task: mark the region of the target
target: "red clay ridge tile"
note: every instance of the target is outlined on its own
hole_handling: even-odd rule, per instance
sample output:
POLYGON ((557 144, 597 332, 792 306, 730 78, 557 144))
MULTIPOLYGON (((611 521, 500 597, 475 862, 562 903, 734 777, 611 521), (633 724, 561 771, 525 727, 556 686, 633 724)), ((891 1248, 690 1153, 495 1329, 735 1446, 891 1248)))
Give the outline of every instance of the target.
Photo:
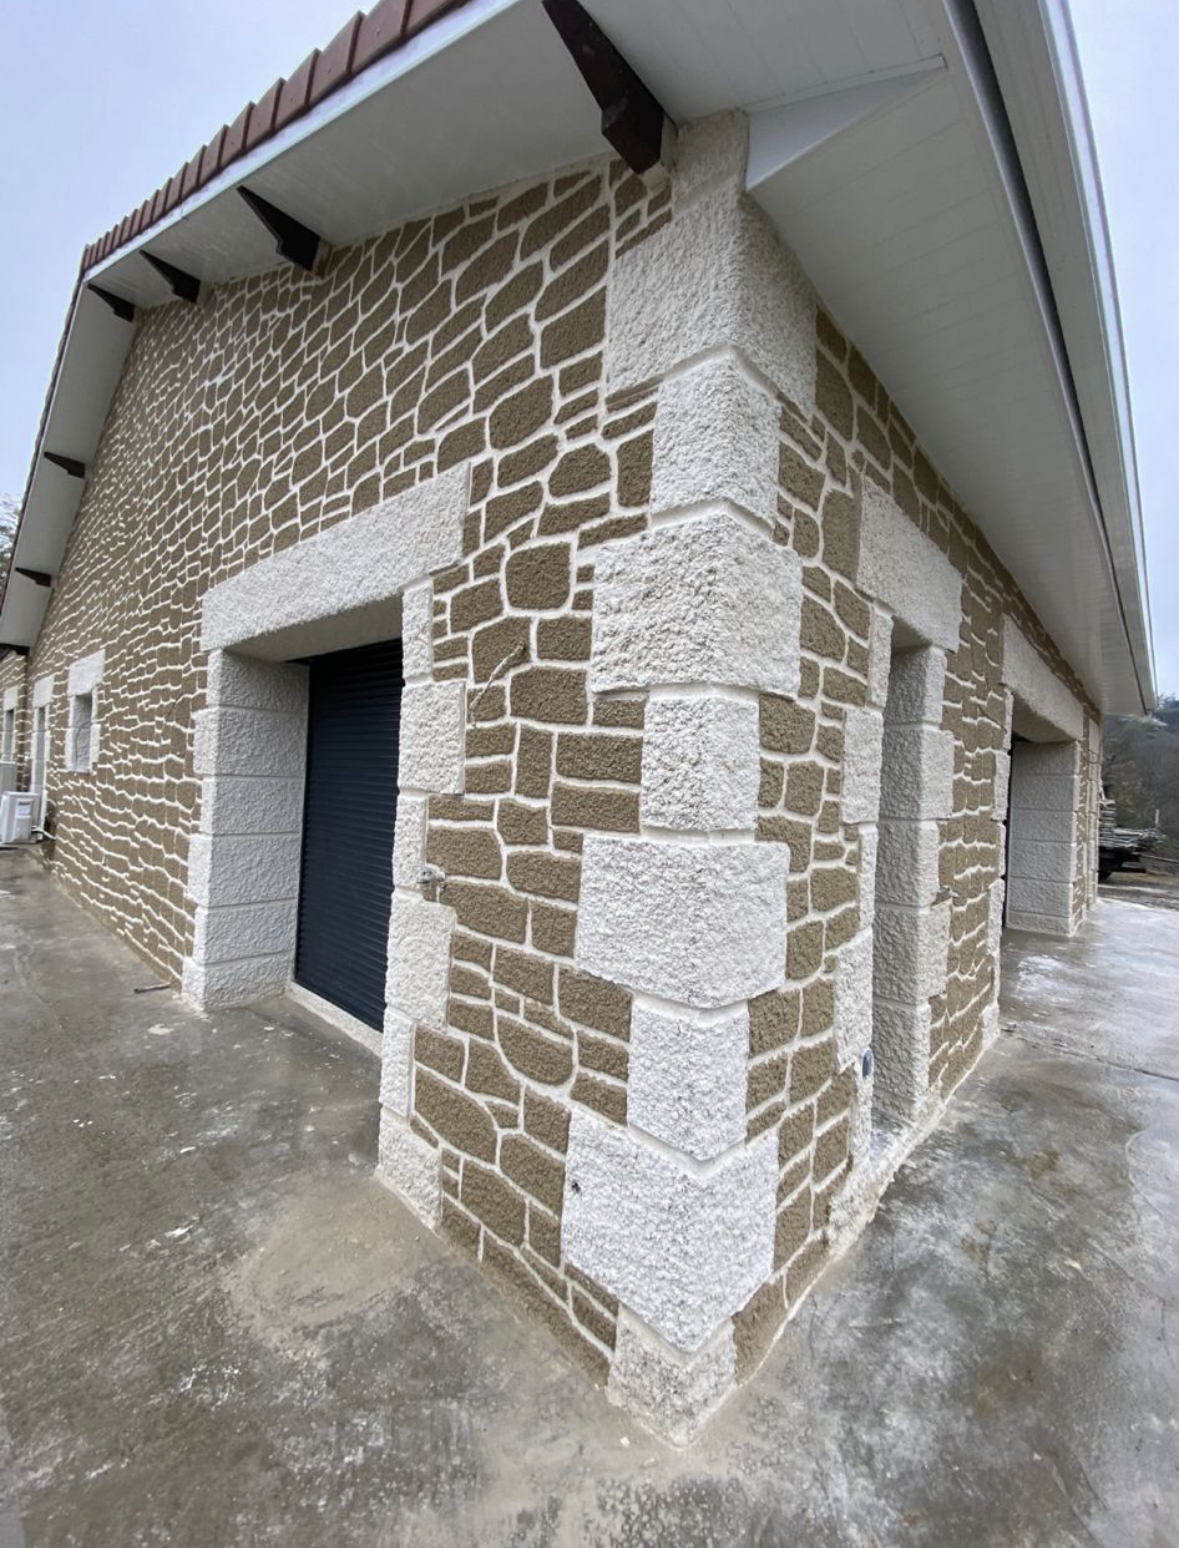
POLYGON ((254 106, 250 113, 243 149, 248 152, 272 134, 275 126, 275 114, 281 91, 285 83, 281 76, 254 106))
POLYGON ((357 73, 398 46, 403 39, 409 0, 379 0, 378 4, 362 19, 353 58, 353 72, 357 73))
POLYGON ((321 53, 315 63, 308 105, 315 105, 351 75, 353 57, 362 17, 358 11, 345 25, 321 53))
POLYGON ((181 198, 185 199, 196 190, 199 171, 201 153, 197 152, 183 169, 181 183, 181 198))
POLYGON ((405 35, 407 39, 421 32, 432 22, 448 11, 455 8, 462 0, 409 0, 409 15, 405 30, 405 35))
POLYGON ((304 113, 308 107, 313 73, 320 52, 316 49, 299 65, 293 75, 287 79, 280 95, 274 125, 276 132, 304 113))
POLYGON ((197 182, 198 187, 202 187, 215 176, 219 168, 221 147, 227 129, 223 126, 215 136, 207 143, 200 154, 200 163, 197 182))
POLYGON ((223 168, 239 156, 244 146, 249 119, 255 105, 251 100, 226 130, 221 150, 220 168, 223 168))

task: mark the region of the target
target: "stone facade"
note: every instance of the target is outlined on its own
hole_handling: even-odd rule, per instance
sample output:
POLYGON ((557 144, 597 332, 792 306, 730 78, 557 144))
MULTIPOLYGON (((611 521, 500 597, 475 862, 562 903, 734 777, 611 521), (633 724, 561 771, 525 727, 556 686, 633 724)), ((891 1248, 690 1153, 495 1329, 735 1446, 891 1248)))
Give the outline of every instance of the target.
POLYGON ((621 1401, 682 1441, 758 1363, 825 1263, 862 1222, 891 1173, 872 1134, 920 1134, 994 1032, 1012 734, 1044 764, 1014 773, 1012 813, 1028 924, 1073 929, 1093 896, 1100 729, 1080 685, 855 348, 824 314, 809 281, 743 192, 745 123, 734 115, 682 132, 670 180, 654 190, 607 160, 477 200, 328 256, 313 276, 284 269, 142 317, 37 647, 0 663, 0 689, 52 680, 47 861, 67 886, 185 992, 212 1008, 280 989, 290 974, 305 707, 299 656, 402 632, 406 675, 378 1160, 383 1179, 559 1332, 621 1401), (67 730, 87 690, 94 727, 85 770, 67 755, 67 730), (1025 776, 1073 805, 1041 823, 1020 793, 1025 776))

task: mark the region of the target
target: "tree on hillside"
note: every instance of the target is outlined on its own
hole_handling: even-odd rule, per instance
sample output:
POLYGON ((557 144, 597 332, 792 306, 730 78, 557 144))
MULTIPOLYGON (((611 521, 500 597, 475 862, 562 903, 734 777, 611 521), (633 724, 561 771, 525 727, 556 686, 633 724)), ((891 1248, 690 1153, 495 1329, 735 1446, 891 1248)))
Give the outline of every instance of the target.
POLYGON ((0 585, 2 585, 8 569, 19 515, 19 505, 16 499, 9 495, 0 495, 0 585))
POLYGON ((1173 841, 1179 840, 1179 695, 1162 695, 1155 713, 1144 718, 1108 717, 1104 724, 1103 777, 1106 789, 1117 805, 1117 820, 1120 826, 1142 828, 1152 825, 1157 809, 1161 830, 1173 841))

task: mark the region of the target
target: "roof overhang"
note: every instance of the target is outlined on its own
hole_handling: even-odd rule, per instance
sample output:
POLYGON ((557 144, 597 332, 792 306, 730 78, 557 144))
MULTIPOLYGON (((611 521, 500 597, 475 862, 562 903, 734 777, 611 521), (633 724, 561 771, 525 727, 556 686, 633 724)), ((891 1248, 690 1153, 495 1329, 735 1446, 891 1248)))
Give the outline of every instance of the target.
MULTIPOLYGON (((1153 699, 1145 580, 1121 342, 1105 234, 1073 58, 1053 0, 1018 8, 977 0, 983 28, 965 0, 803 0, 773 8, 756 1, 588 0, 587 8, 677 122, 737 106, 751 115, 750 190, 777 226, 1099 703, 1133 713, 1153 699)), ((173 301, 167 281, 143 258, 145 250, 209 285, 277 267, 274 240, 236 191, 244 185, 333 245, 343 245, 479 191, 504 186, 601 153, 598 110, 538 0, 470 0, 338 89, 258 149, 241 157, 148 229, 85 273, 73 300, 28 486, 14 564, 53 575, 59 570, 83 483, 42 458, 45 450, 91 462, 134 329, 85 287, 91 282, 141 308, 173 301)), ((13 572, 0 613, 0 642, 32 645, 50 592, 13 572)))

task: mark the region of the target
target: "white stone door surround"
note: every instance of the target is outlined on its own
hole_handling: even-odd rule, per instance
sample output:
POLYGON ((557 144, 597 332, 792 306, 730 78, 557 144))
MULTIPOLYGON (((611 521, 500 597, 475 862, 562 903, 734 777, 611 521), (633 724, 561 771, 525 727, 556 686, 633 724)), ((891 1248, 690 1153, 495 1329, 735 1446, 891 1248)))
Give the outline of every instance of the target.
POLYGON ((1081 740, 1086 733, 1083 705, 1049 667, 1013 621, 1007 617, 1003 626, 1002 681, 1008 693, 1007 718, 1010 765, 1002 769, 996 796, 996 818, 1002 823, 1009 813, 1010 830, 1007 836, 1006 919, 1007 927, 1064 936, 1073 933, 1078 912, 1073 908, 1082 848, 1078 843, 1078 812, 1081 795, 1081 740))
POLYGON ((193 950, 183 969, 183 992, 205 1009, 244 1004, 286 989, 294 969, 307 717, 307 671, 290 659, 339 650, 402 635, 406 686, 403 692, 397 833, 393 871, 407 898, 392 913, 390 962, 399 958, 393 936, 413 906, 453 919, 453 912, 418 895, 427 794, 461 789, 464 706, 462 683, 432 683, 432 573, 458 562, 469 495, 469 469, 462 466, 429 480, 210 587, 203 600, 201 645, 209 654, 207 707, 195 716, 194 771, 202 782, 200 825, 190 842, 187 893, 196 906, 193 950))
POLYGON ((879 486, 866 482, 863 497, 857 585, 874 603, 868 706, 847 713, 844 824, 860 826, 864 869, 874 862, 874 874, 862 876, 861 889, 873 902, 863 912, 862 933, 846 947, 837 969, 836 1001, 840 1067, 861 1059, 869 1044, 875 1045, 871 1075, 858 1080, 857 1143, 862 1152, 869 1142, 873 1105, 901 1124, 917 1122, 928 1099, 932 999, 946 990, 951 901, 938 883, 939 823, 953 815, 953 735, 942 728, 947 653, 959 646, 962 578, 943 553, 879 486))

